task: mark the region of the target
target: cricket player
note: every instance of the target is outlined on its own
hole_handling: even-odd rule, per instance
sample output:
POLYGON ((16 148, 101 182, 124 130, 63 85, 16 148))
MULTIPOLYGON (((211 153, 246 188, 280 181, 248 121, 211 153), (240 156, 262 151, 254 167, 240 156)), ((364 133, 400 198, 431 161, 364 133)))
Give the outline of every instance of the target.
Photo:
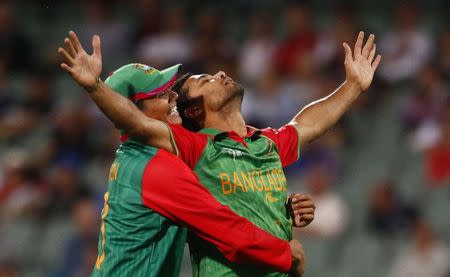
MULTIPOLYGON (((199 132, 191 132, 176 124, 165 125, 160 121, 150 119, 143 115, 128 99, 113 91, 98 78, 97 69, 91 70, 88 62, 79 65, 88 78, 74 78, 77 82, 91 92, 91 97, 111 121, 125 130, 129 136, 179 155, 197 174, 201 182, 208 180, 207 188, 219 201, 265 230, 284 240, 291 240, 292 221, 285 217, 286 183, 283 168, 299 158, 299 150, 309 142, 317 138, 331 128, 362 92, 368 89, 381 59, 380 54, 375 58, 376 47, 374 43, 375 36, 371 34, 363 47, 364 33, 360 31, 352 53, 348 44, 344 42, 346 79, 332 94, 305 107, 290 122, 278 129, 269 128, 258 130, 247 127, 241 113, 241 105, 244 91, 242 87, 222 72, 212 75, 195 75, 181 80, 174 88, 180 95, 179 111, 199 132)), ((231 263, 205 241, 193 240, 190 244, 194 276, 286 276, 280 272, 272 272, 254 266, 231 263)), ((101 64, 101 60, 92 55, 88 61, 101 64)), ((69 66, 63 63, 62 67, 74 75, 69 66)), ((99 38, 94 36, 94 43, 99 44, 99 38)))
MULTIPOLYGON (((299 275, 304 258, 301 246, 297 241, 286 242, 260 229, 244 218, 236 214, 226 206, 222 205, 201 185, 192 170, 176 156, 166 151, 147 146, 131 139, 119 146, 114 163, 111 167, 102 218, 98 258, 91 276, 178 276, 186 237, 186 229, 179 225, 187 226, 190 231, 214 245, 230 262, 250 262, 264 267, 299 275)), ((174 124, 181 124, 181 118, 174 111, 177 95, 168 88, 174 84, 178 70, 178 65, 161 71, 139 64, 131 64, 116 71, 105 83, 132 99, 146 116, 174 124), (133 86, 129 87, 123 80, 133 80, 133 86)), ((308 196, 295 195, 291 205, 295 206, 299 222, 304 226, 312 220, 314 214, 303 214, 300 209, 313 206, 308 196)), ((81 51, 73 49, 69 45, 69 51, 81 51)))

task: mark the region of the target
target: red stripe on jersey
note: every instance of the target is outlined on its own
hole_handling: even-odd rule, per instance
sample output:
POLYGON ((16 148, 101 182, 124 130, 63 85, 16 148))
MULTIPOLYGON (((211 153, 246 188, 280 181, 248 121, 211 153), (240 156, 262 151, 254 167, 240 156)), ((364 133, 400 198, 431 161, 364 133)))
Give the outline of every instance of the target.
POLYGON ((283 168, 291 164, 299 159, 298 155, 299 139, 297 131, 294 126, 290 125, 286 125, 278 129, 268 128, 262 129, 262 135, 263 135, 271 139, 275 144, 278 149, 279 154, 283 168))
POLYGON ((243 263, 248 262, 266 266, 281 272, 288 272, 291 266, 292 258, 289 244, 259 228, 246 219, 236 214, 229 208, 219 203, 199 181, 193 171, 176 156, 164 150, 159 150, 149 162, 146 167, 142 181, 142 199, 145 206, 166 217, 185 226, 199 237, 215 245, 222 254, 230 261, 243 263))
POLYGON ((197 163, 201 157, 204 150, 207 144, 209 135, 198 133, 192 132, 186 129, 180 124, 177 125, 173 124, 169 124, 176 144, 178 149, 180 158, 191 168, 194 169, 197 163))

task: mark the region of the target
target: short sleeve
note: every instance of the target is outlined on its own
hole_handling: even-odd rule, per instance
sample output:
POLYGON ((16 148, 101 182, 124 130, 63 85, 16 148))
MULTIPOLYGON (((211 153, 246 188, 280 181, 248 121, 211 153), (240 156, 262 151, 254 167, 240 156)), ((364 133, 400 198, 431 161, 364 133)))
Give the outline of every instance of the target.
POLYGON ((291 164, 296 161, 300 158, 300 140, 298 132, 296 128, 292 125, 288 124, 278 129, 268 128, 262 129, 262 134, 272 140, 275 144, 278 150, 283 168, 291 164))
POLYGON ((192 132, 186 129, 180 124, 168 124, 171 132, 171 138, 177 151, 179 157, 192 169, 194 169, 204 150, 207 144, 208 140, 208 135, 192 132))

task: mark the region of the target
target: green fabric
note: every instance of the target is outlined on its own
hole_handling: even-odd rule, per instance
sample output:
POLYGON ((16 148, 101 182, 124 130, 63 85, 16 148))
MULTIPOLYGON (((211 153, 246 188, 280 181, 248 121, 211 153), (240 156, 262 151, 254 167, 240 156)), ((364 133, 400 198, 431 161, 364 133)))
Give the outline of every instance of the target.
MULTIPOLYGON (((115 91, 128 98, 132 98, 139 93, 149 93, 165 85, 176 76, 181 65, 178 64, 160 71, 150 66, 137 63, 134 63, 123 66, 115 71, 106 79, 105 83, 115 91)), ((153 94, 147 96, 151 97, 153 94)))
POLYGON ((110 173, 105 206, 102 212, 102 221, 98 247, 98 259, 91 276, 143 276, 147 277, 166 276, 179 276, 180 269, 186 237, 186 230, 182 228, 145 206, 142 200, 142 179, 145 168, 150 159, 157 153, 158 149, 132 141, 127 141, 120 146, 116 153, 116 158, 111 169, 110 173), (104 253, 104 257, 101 262, 101 258, 104 253))
MULTIPOLYGON (((150 66, 138 63, 132 63, 122 67, 113 72, 104 82, 114 91, 126 97, 135 103, 152 97, 171 87, 175 80, 181 65, 181 63, 160 71, 150 66)), ((120 130, 121 134, 125 134, 124 130, 120 130)))
MULTIPOLYGON (((227 137, 226 133, 211 129, 205 129, 200 132, 216 136, 208 139, 208 143, 201 157, 194 170, 202 183, 214 196, 221 203, 230 207, 233 211, 249 220, 259 227, 284 240, 290 240, 292 236, 292 222, 286 213, 285 204, 287 196, 287 185, 277 148, 269 138, 261 135, 256 135, 244 139, 248 147, 227 137)), ((289 276, 286 274, 267 271, 257 266, 234 264, 227 261, 212 245, 197 238, 193 238, 190 242, 191 257, 193 266, 193 276, 289 276)))

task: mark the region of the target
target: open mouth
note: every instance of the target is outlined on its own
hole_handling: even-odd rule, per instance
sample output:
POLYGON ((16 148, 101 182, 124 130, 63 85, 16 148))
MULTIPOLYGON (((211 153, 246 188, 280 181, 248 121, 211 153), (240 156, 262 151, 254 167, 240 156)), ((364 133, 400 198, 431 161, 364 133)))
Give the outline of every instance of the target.
POLYGON ((226 85, 234 83, 234 81, 230 78, 226 78, 224 85, 225 84, 226 85))
POLYGON ((178 115, 178 113, 177 106, 173 106, 169 111, 169 115, 171 116, 172 115, 178 115))

